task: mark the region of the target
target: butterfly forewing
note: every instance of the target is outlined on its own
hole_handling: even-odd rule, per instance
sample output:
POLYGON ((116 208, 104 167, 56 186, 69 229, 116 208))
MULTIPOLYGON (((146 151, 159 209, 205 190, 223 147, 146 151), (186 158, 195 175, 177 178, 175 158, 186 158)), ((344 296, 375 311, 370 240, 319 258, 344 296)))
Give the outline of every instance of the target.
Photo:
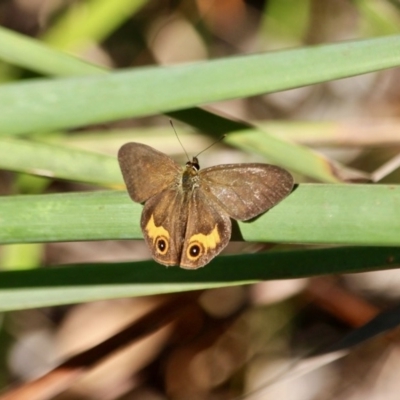
POLYGON ((277 166, 265 164, 257 164, 235 164, 221 165, 204 169, 200 171, 201 183, 201 189, 211 197, 233 218, 239 220, 248 220, 270 209, 288 195, 293 187, 293 179, 289 172, 277 166))
POLYGON ((118 153, 118 159, 124 180, 130 197, 136 202, 142 203, 151 197, 161 192, 175 182, 178 175, 182 171, 182 167, 165 154, 158 151, 146 145, 138 143, 127 143, 121 147, 118 153))

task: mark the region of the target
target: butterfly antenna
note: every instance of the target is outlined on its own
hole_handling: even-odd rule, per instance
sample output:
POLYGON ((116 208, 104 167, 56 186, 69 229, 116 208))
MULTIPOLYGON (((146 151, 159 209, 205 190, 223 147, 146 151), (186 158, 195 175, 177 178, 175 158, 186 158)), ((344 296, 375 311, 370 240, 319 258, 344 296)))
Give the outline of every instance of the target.
POLYGON ((201 154, 207 150, 211 147, 218 143, 224 139, 226 135, 225 134, 223 135, 218 139, 214 142, 204 149, 199 153, 195 156, 196 158, 201 154))
POLYGON ((190 160, 189 156, 184 147, 177 133, 173 124, 172 120, 171 119, 169 120, 171 127, 172 125, 172 127, 179 142, 187 157, 188 161, 190 161, 190 160))

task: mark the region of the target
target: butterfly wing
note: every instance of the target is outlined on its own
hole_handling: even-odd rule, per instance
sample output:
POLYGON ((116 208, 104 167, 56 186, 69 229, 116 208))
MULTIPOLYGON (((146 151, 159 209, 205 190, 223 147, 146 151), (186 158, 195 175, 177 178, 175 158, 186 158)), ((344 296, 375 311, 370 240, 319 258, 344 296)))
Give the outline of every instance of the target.
POLYGON ((181 252, 186 228, 188 209, 184 201, 184 194, 180 191, 173 188, 168 188, 146 201, 142 212, 141 221, 141 227, 146 242, 151 251, 153 258, 160 263, 168 266, 179 265, 181 252))
POLYGON ((291 174, 282 168, 273 165, 265 164, 250 163, 248 164, 232 164, 216 166, 199 171, 201 179, 201 189, 205 192, 228 213, 229 216, 238 220, 248 220, 270 209, 284 198, 291 192, 294 183, 291 174))
POLYGON ((187 269, 196 269, 205 265, 225 248, 229 241, 231 236, 231 221, 226 211, 220 207, 221 206, 199 188, 188 194, 191 198, 188 202, 188 209, 185 238, 180 258, 180 267, 187 269))
POLYGON ((181 172, 181 167, 168 156, 144 144, 138 143, 126 143, 120 149, 118 153, 118 159, 124 180, 130 197, 136 202, 142 203, 151 197, 164 190, 175 182, 181 172))

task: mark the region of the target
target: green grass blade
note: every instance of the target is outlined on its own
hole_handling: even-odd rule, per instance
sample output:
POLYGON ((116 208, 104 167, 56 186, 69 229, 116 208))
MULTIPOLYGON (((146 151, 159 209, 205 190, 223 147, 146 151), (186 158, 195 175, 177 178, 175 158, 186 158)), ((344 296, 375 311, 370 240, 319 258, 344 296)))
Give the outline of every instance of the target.
MULTIPOLYGON (((298 243, 330 243, 354 245, 400 245, 400 185, 337 185, 305 184, 297 187, 293 193, 280 204, 253 222, 239 223, 240 232, 244 239, 250 241, 298 243)), ((111 192, 97 192, 43 195, 9 196, 0 198, 0 219, 2 228, 0 232, 0 243, 119 239, 142 239, 139 223, 142 206, 131 201, 126 192, 111 192)), ((237 234, 233 239, 240 239, 237 234)))
POLYGON ((388 119, 384 118, 380 119, 373 118, 369 119, 364 118, 360 119, 333 121, 313 121, 293 120, 287 121, 281 120, 256 122, 257 126, 277 136, 291 141, 309 146, 339 147, 360 147, 365 148, 369 147, 373 148, 398 146, 400 143, 400 137, 398 133, 400 129, 400 122, 396 119, 388 119), (379 135, 375 134, 379 131, 379 135))
POLYGON ((263 15, 261 25, 261 35, 263 47, 277 46, 292 47, 301 44, 302 39, 307 35, 310 23, 309 20, 312 14, 311 7, 311 1, 307 0, 300 2, 293 0, 271 0, 264 5, 263 15))
POLYGON ((400 248, 356 248, 338 248, 274 252, 246 255, 217 257, 206 267, 191 272, 177 268, 166 268, 152 261, 135 263, 83 265, 22 271, 13 271, 0 273, 0 311, 66 304, 112 298, 168 293, 254 283, 262 280, 295 278, 332 273, 360 272, 385 268, 395 268, 400 262, 400 248))
POLYGON ((386 2, 363 0, 356 0, 355 2, 359 15, 360 19, 365 21, 360 26, 363 32, 369 36, 374 35, 378 36, 399 33, 400 27, 399 27, 398 4, 397 6, 390 1, 386 2))
POLYGON ((80 51, 94 42, 100 42, 111 33, 126 20, 129 18, 145 4, 147 0, 91 0, 85 2, 77 3, 73 6, 69 8, 59 21, 54 26, 49 29, 43 37, 43 40, 55 47, 67 50, 80 51))
MULTIPOLYGON (((123 188, 123 181, 116 158, 110 156, 59 145, 36 142, 0 136, 0 168, 8 170, 54 178, 63 179, 115 188, 123 188)), ((261 154, 271 162, 283 165, 292 170, 298 171, 326 182, 337 182, 340 180, 335 176, 328 160, 323 157, 313 153, 306 148, 287 143, 274 137, 252 129, 246 130, 246 126, 243 126, 244 130, 227 136, 226 141, 234 146, 261 154)), ((204 118, 195 120, 203 124, 211 114, 207 113, 204 118)), ((224 126, 224 119, 214 126, 224 126)), ((220 117, 214 116, 213 120, 220 117)), ((176 143, 176 137, 172 138, 176 143)), ((162 141, 164 147, 165 138, 162 141)), ((132 140, 133 136, 128 139, 132 140)))
POLYGON ((120 188, 124 187, 121 173, 115 157, 105 155, 72 148, 64 147, 50 144, 0 137, 0 168, 9 170, 50 177, 94 184, 109 187, 120 188))
POLYGON ((224 100, 272 92, 370 72, 400 65, 400 35, 380 38, 261 54, 247 55, 172 67, 140 68, 107 74, 103 76, 79 77, 66 79, 40 80, 4 85, 0 89, 0 103, 2 111, 0 118, 1 132, 11 134, 73 127, 125 118, 157 114, 224 100))
POLYGON ((0 27, 0 58, 5 61, 43 74, 50 75, 65 76, 97 74, 103 74, 107 71, 99 67, 76 58, 72 57, 68 54, 53 50, 37 40, 28 37, 7 29, 0 27))
POLYGON ((7 270, 28 269, 40 267, 42 258, 43 258, 44 244, 38 243, 22 243, 18 244, 14 244, 2 246, 1 250, 0 263, 0 270, 7 270))

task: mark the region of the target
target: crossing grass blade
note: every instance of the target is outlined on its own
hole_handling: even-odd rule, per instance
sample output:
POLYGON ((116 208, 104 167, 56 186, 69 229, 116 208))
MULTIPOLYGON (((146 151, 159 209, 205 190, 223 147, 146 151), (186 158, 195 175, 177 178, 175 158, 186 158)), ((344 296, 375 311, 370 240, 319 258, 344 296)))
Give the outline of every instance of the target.
POLYGON ((0 133, 13 134, 37 131, 46 131, 120 119, 174 111, 175 117, 203 130, 208 126, 207 132, 215 135, 218 130, 237 133, 228 140, 232 145, 252 151, 257 150, 269 159, 289 169, 323 182, 337 182, 355 179, 368 179, 367 175, 351 170, 308 149, 282 140, 256 128, 194 108, 189 113, 187 108, 223 100, 276 91, 374 71, 400 65, 400 56, 396 50, 400 43, 400 35, 373 39, 221 59, 181 66, 141 68, 105 74, 103 69, 92 66, 74 58, 47 48, 31 39, 24 40, 20 35, 11 34, 3 28, 0 32, 0 57, 36 71, 54 75, 92 75, 65 79, 40 80, 6 85, 0 88, 0 103, 2 110, 0 117, 0 133), (207 121, 218 119, 218 126, 207 121))

